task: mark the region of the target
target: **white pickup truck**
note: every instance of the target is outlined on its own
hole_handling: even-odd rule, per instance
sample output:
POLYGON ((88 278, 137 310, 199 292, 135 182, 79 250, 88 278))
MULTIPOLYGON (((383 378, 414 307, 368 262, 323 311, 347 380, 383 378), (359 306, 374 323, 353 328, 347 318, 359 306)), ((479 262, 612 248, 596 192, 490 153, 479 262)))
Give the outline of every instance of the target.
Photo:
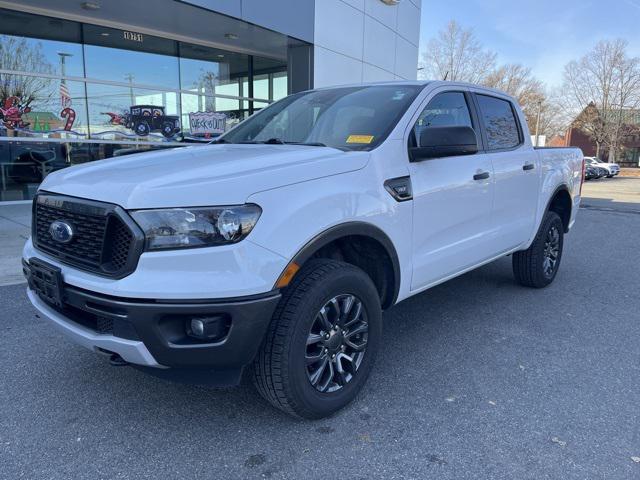
POLYGON ((353 399, 365 382, 382 343, 381 311, 426 289, 511 253, 516 281, 528 287, 545 287, 555 279, 561 260, 564 234, 572 228, 579 206, 584 166, 580 149, 533 149, 523 114, 514 100, 501 92, 467 84, 447 82, 399 82, 327 88, 290 95, 249 118, 211 144, 140 154, 73 167, 48 175, 33 202, 33 232, 23 251, 23 267, 29 283, 28 295, 35 308, 75 342, 109 356, 115 365, 131 365, 165 378, 237 385, 244 372, 252 376, 259 392, 276 407, 298 417, 317 418, 332 414, 353 399))

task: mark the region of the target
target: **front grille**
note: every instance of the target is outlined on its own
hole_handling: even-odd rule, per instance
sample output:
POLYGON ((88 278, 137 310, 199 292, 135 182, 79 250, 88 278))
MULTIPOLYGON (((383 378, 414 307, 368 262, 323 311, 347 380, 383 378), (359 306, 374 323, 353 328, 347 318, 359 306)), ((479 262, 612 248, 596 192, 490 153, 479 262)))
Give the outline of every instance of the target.
POLYGON ((124 268, 127 262, 130 250, 133 240, 133 236, 131 232, 123 222, 114 217, 112 220, 113 224, 110 229, 109 244, 106 250, 107 254, 106 257, 111 264, 111 268, 116 271, 124 268))
POLYGON ((102 249, 106 228, 106 217, 80 214, 40 204, 36 205, 36 240, 40 248, 56 256, 62 256, 88 267, 99 268, 102 262, 102 249), (57 220, 64 220, 69 222, 73 227, 75 233, 73 241, 67 244, 56 242, 49 233, 50 225, 57 220))
POLYGON ((96 321, 96 329, 98 333, 105 334, 112 334, 114 325, 113 319, 105 317, 97 316, 96 321))
POLYGON ((121 318, 115 319, 99 315, 88 310, 85 301, 83 309, 65 302, 62 307, 49 306, 76 324, 89 329, 98 334, 105 335, 111 335, 132 340, 140 340, 138 335, 130 320, 121 318))
POLYGON ((33 240, 37 248, 67 264, 106 276, 122 277, 132 272, 141 252, 142 234, 125 212, 115 205, 56 195, 40 194, 34 201, 33 240), (74 235, 68 243, 62 243, 54 239, 50 232, 51 226, 57 219, 71 226, 74 235))

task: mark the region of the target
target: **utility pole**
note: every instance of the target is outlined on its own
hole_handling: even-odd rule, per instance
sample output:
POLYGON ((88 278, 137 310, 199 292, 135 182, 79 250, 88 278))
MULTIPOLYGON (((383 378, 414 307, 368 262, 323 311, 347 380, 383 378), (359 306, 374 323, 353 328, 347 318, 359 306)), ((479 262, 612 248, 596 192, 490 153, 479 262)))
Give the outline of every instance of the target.
MULTIPOLYGON (((61 97, 61 101, 64 107, 66 102, 70 101, 69 93, 67 87, 66 78, 66 58, 74 56, 73 54, 62 52, 57 52, 60 60, 61 82, 60 89, 61 97)), ((71 103, 69 102, 67 106, 71 103)))
POLYGON ((135 99, 133 91, 132 83, 134 78, 134 74, 129 73, 124 76, 124 78, 129 82, 130 88, 129 86, 130 94, 130 106, 135 105, 135 99))
MULTIPOLYGON (((66 58, 69 57, 73 56, 73 54, 62 52, 57 52, 58 55, 60 59, 61 75, 62 77, 66 77, 66 58)), ((63 84, 66 84, 66 80, 63 78, 62 81, 63 84)))

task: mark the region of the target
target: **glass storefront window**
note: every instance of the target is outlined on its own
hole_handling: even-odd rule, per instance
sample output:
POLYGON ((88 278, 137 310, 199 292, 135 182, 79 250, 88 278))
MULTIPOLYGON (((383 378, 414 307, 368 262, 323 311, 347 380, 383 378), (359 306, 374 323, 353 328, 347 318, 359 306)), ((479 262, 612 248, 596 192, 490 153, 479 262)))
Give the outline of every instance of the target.
POLYGON ((37 39, 7 35, 0 35, 0 69, 36 73, 41 73, 53 75, 83 77, 84 75, 81 45, 58 41, 37 39))
POLYGON ((254 92, 253 97, 258 99, 277 100, 287 95, 287 66, 285 62, 261 57, 254 57, 253 72, 254 73, 253 88, 254 92))
POLYGON ((253 90, 253 97, 263 99, 269 99, 269 77, 266 73, 262 75, 254 75, 253 90))
POLYGON ((235 125, 245 116, 248 103, 238 98, 226 98, 226 96, 239 97, 246 95, 246 80, 249 68, 249 55, 230 52, 218 49, 196 45, 180 43, 180 70, 182 90, 190 90, 193 94, 182 93, 182 121, 184 134, 187 139, 207 139, 217 136, 235 125))
POLYGON ((111 139, 118 140, 129 139, 151 141, 164 141, 179 140, 181 129, 178 98, 178 93, 101 84, 87 83, 87 96, 89 112, 89 122, 91 139, 111 139))
POLYGON ((86 76, 89 78, 149 86, 165 87, 176 90, 180 88, 178 71, 177 43, 173 41, 131 32, 90 25, 84 25, 86 76))
POLYGON ((213 48, 190 44, 180 43, 179 47, 180 55, 180 80, 182 89, 198 91, 212 95, 216 93, 216 87, 235 82, 237 78, 248 76, 249 56, 245 54, 235 53, 213 48))
POLYGON ((204 140, 216 137, 232 128, 247 116, 248 112, 240 107, 241 102, 237 100, 228 99, 216 97, 215 98, 205 97, 201 95, 182 94, 182 118, 183 132, 186 139, 191 140, 204 140))
POLYGON ((0 201, 30 199, 40 183, 49 173, 71 165, 152 148, 165 148, 191 142, 205 142, 232 128, 251 114, 288 93, 287 62, 139 33, 15 11, 0 8, 0 158, 0 201))
POLYGON ((4 74, 1 78, 0 94, 2 98, 0 105, 0 137, 11 137, 86 138, 88 133, 87 124, 84 83, 62 79, 56 79, 23 75, 4 74))
POLYGON ((285 71, 279 73, 273 74, 273 94, 271 100, 275 101, 285 97, 288 95, 288 81, 287 72, 285 71))
POLYGON ((181 148, 174 145, 170 146, 110 142, 104 143, 93 141, 85 142, 55 141, 42 139, 31 141, 17 141, 11 140, 0 143, 0 201, 6 201, 27 200, 33 198, 40 183, 48 174, 67 167, 92 161, 104 159, 163 148, 181 148))

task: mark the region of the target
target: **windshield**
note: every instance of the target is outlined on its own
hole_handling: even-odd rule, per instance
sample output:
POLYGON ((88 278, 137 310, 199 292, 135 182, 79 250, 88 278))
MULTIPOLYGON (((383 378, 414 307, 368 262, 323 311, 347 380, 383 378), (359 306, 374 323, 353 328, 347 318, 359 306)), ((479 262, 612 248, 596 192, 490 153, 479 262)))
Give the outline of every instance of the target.
POLYGON ((217 141, 221 143, 290 143, 327 146, 348 150, 369 150, 380 144, 388 135, 414 99, 423 86, 417 85, 381 85, 379 86, 367 86, 345 87, 305 92, 292 95, 271 105, 248 119, 221 137, 217 141))

